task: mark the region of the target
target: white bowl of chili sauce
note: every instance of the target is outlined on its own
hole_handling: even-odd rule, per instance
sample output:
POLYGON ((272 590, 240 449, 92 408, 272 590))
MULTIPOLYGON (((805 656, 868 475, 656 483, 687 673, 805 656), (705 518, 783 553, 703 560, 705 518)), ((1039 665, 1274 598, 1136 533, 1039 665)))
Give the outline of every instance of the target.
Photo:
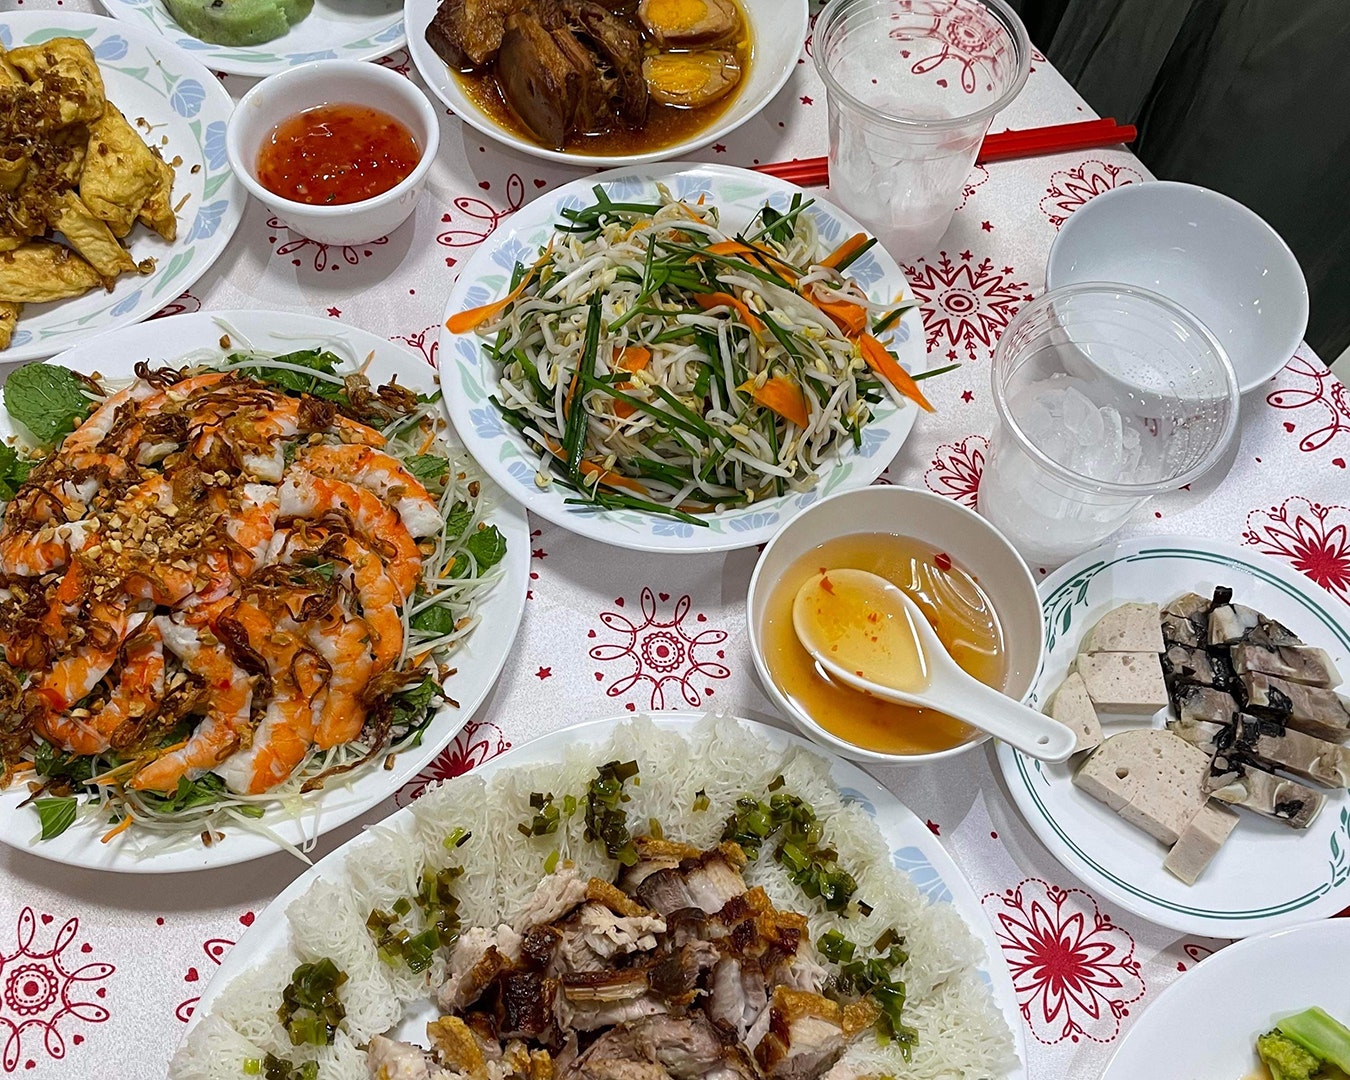
POLYGON ((391 233, 410 216, 422 191, 439 144, 439 123, 436 111, 422 91, 404 76, 375 64, 340 60, 308 62, 262 80, 242 97, 227 127, 226 146, 231 166, 250 193, 297 233, 321 243, 348 245, 366 243, 391 233))

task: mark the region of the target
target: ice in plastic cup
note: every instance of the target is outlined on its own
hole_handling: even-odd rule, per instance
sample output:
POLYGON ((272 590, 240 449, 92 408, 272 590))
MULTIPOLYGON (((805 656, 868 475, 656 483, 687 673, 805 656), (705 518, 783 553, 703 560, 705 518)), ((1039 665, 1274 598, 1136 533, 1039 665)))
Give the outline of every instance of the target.
POLYGON ((892 254, 899 257, 928 251, 946 231, 991 120, 1020 92, 1029 72, 1031 47, 1024 25, 1003 0, 834 0, 821 13, 813 35, 813 59, 826 88, 829 134, 829 169, 832 198, 868 225, 892 254))
POLYGON ((1032 564, 1050 568, 1102 542, 1151 496, 1184 487, 1204 475, 1225 453, 1238 426, 1240 406, 1237 378, 1221 344, 1205 326, 1175 303, 1143 289, 1111 283, 1084 283, 1047 292, 1017 313, 996 346, 992 364, 992 391, 998 420, 979 487, 978 509, 1032 564))

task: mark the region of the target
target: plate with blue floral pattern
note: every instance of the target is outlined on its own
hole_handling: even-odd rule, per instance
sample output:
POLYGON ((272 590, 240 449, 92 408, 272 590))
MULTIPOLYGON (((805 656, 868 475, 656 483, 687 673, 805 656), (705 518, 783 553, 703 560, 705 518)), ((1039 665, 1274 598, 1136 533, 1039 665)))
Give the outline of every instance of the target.
MULTIPOLYGON (((501 366, 488 355, 485 338, 473 332, 458 334, 442 328, 439 355, 448 411, 462 441, 492 478, 529 510, 579 535, 621 547, 654 552, 699 553, 752 547, 768 540, 788 518, 828 494, 871 485, 895 457, 912 428, 918 407, 893 395, 882 396, 856 443, 840 438, 837 451, 816 474, 814 487, 700 516, 699 524, 640 509, 602 509, 568 502, 575 496, 557 483, 539 484, 541 464, 537 448, 505 420, 495 401, 501 366)), ((597 186, 615 201, 651 202, 662 183, 674 197, 692 203, 702 199, 719 209, 721 229, 731 235, 746 227, 766 204, 784 212, 795 194, 812 200, 806 212, 814 217, 822 246, 829 249, 864 228, 846 212, 779 179, 748 170, 708 164, 676 163, 615 170, 580 179, 545 193, 503 221, 463 269, 449 296, 446 317, 505 297, 517 264, 529 265, 554 236, 563 208, 593 205, 597 186)), ((888 304, 910 299, 903 271, 878 244, 849 265, 846 274, 864 287, 873 301, 888 304)), ((928 369, 920 312, 911 306, 881 338, 907 371, 914 375, 928 369)))
POLYGON ((84 39, 94 52, 109 101, 116 105, 141 136, 176 168, 172 197, 178 219, 177 239, 170 243, 139 224, 126 239, 134 260, 155 259, 155 269, 149 275, 125 274, 109 290, 97 290, 56 302, 24 305, 9 348, 0 353, 0 362, 22 361, 51 356, 91 336, 149 318, 189 289, 219 257, 240 222, 248 196, 227 165, 224 131, 234 103, 213 74, 197 60, 148 31, 104 17, 72 11, 43 11, 0 13, 0 43, 7 49, 65 36, 84 39))

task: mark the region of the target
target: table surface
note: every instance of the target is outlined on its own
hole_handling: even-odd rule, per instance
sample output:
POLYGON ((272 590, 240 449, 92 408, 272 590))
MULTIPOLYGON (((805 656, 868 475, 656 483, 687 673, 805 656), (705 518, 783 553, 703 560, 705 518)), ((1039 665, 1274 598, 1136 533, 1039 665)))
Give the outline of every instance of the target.
MULTIPOLYGON (((18 1039, 13 1075, 34 1079, 160 1077, 204 985, 259 911, 304 868, 282 853, 241 867, 163 878, 101 874, 51 864, 23 850, 0 845, 0 1044, 18 1039), (6 969, 17 971, 31 919, 31 952, 47 952, 91 1004, 80 1016, 21 1012, 6 969)), ((531 587, 521 630, 498 688, 422 779, 451 775, 577 719, 665 708, 719 710, 773 720, 748 656, 743 601, 756 553, 660 558, 598 546, 537 520, 532 525, 531 587)), ((1188 938, 1133 917, 1083 889, 1034 838, 1011 805, 987 748, 925 770, 871 770, 930 825, 967 875, 997 930, 1015 977, 1033 1077, 1095 1077, 1130 1024, 1167 984, 1225 942, 1188 938)), ((883 481, 925 488, 973 505, 993 417, 988 388, 991 347, 1020 306, 1043 290, 1047 253, 1061 222, 1096 193, 1151 177, 1127 151, 1101 149, 976 167, 950 229, 933 251, 896 253, 922 306, 928 349, 963 368, 927 386, 938 412, 922 418, 883 481)), ((329 247, 294 235, 253 202, 225 256, 170 312, 263 307, 330 316, 387 336, 435 363, 438 322, 456 270, 496 225, 540 191, 577 177, 578 171, 503 150, 444 113, 440 155, 414 219, 383 240, 359 247, 329 247)), ((1292 564, 1350 604, 1350 511, 1346 471, 1350 450, 1350 394, 1305 347, 1265 389, 1246 396, 1240 442, 1220 478, 1147 504, 1126 532, 1184 533, 1248 545, 1292 564)), ((810 43, 788 85, 759 116, 697 159, 743 165, 822 153, 825 145, 824 92, 808 59, 810 43)), ((994 130, 1090 119, 1093 112, 1038 53, 1024 92, 994 123, 994 130)), ((363 818, 322 838, 318 858, 415 795, 411 785, 363 818)), ((89 0, 0 0, 0 10, 93 9, 89 0)), ((402 48, 381 62, 409 75, 409 54, 402 48)), ((253 81, 226 76, 224 85, 238 98, 253 81)))

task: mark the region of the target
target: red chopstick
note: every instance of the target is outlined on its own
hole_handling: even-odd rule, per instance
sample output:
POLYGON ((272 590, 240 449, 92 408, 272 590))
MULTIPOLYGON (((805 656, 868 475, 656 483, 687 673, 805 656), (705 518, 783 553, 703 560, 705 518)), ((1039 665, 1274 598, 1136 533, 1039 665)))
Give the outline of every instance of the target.
MULTIPOLYGON (((1119 125, 1112 117, 1094 120, 1036 128, 1007 131, 986 136, 976 160, 979 164, 1081 149, 1127 144, 1133 141, 1137 133, 1134 125, 1119 125)), ((827 157, 813 157, 784 162, 755 165, 753 169, 787 180, 800 186, 824 186, 829 182, 827 157)))

